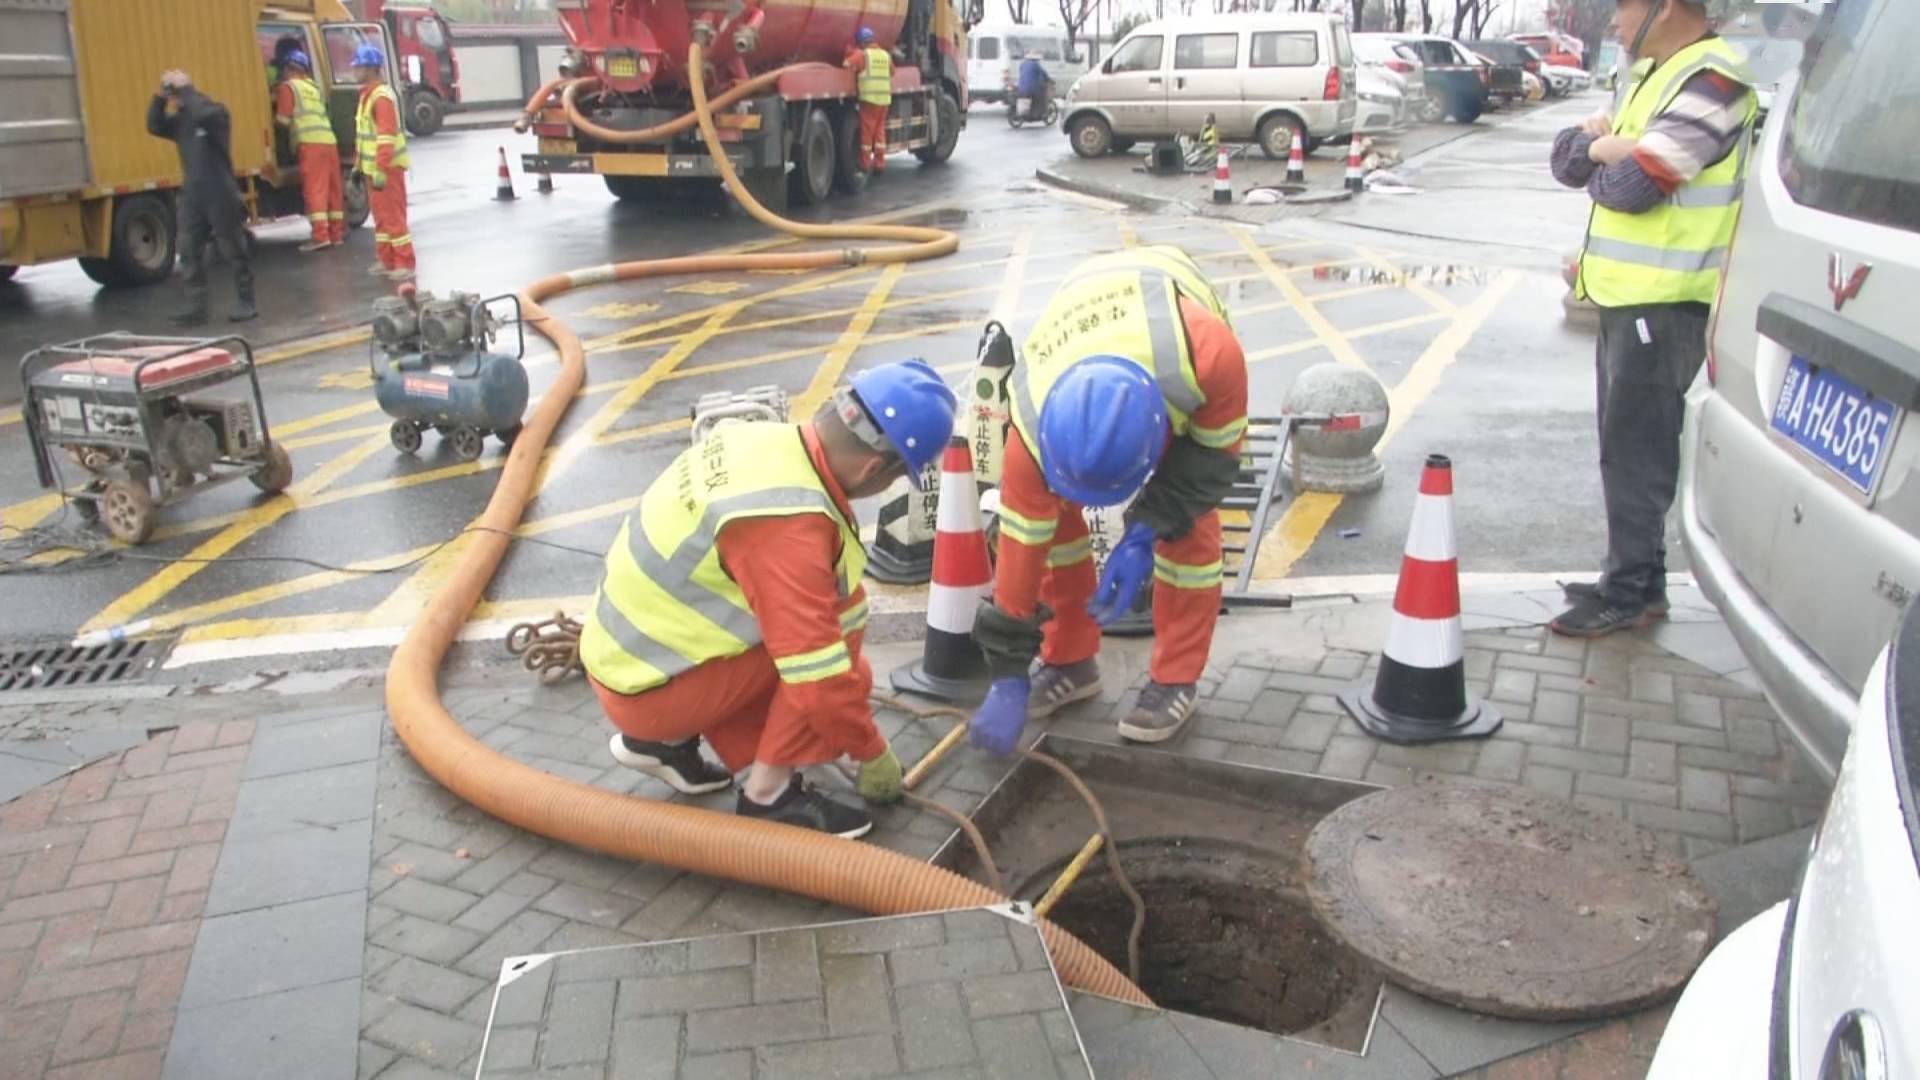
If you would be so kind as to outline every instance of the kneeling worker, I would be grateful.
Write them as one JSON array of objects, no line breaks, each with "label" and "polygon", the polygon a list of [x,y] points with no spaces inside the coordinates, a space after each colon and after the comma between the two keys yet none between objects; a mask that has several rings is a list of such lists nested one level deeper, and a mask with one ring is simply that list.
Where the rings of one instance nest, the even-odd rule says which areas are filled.
[{"label": "kneeling worker", "polygon": [[[1159,245],[1095,257],[1068,276],[1027,339],[1010,378],[1012,418],[998,512],[1000,535],[993,602],[980,608],[973,635],[987,657],[994,682],[971,722],[971,743],[999,754],[1012,751],[1025,722],[1099,693],[1100,626],[1127,613],[1150,574],[1154,583],[1151,678],[1134,709],[1118,723],[1121,737],[1157,743],[1175,736],[1192,713],[1220,608],[1223,538],[1217,509],[1238,476],[1248,397],[1245,359],[1218,294],[1190,258],[1176,248]],[[1122,538],[1110,553],[1096,589],[1089,532],[1079,509],[1120,504],[1134,496]],[[1028,678],[1036,650],[1042,663]]]},{"label": "kneeling worker", "polygon": [[[858,791],[868,802],[893,802],[902,792],[902,766],[875,726],[869,701],[873,675],[860,650],[868,605],[861,581],[866,559],[850,500],[879,494],[898,477],[918,473],[943,450],[952,432],[956,397],[929,365],[917,360],[862,371],[806,424],[738,423],[722,425],[679,457],[650,486],[615,538],[580,640],[580,658],[616,732],[609,746],[615,759],[691,795],[720,790],[747,768],[737,813],[855,838],[871,830],[868,813],[828,798],[804,784],[796,768],[849,757],[860,764]],[[715,767],[698,750],[703,735],[726,767]]]}]

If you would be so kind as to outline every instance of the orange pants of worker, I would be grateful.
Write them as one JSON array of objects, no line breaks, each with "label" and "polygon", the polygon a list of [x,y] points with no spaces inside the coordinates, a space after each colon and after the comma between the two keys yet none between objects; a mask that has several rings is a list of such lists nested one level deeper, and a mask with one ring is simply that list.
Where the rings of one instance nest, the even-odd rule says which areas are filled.
[{"label": "orange pants of worker", "polygon": [[[712,661],[678,675],[664,685],[627,696],[593,683],[607,717],[620,732],[636,740],[676,744],[703,735],[728,769],[737,773],[755,761],[774,766],[808,766],[835,760],[841,752],[821,739],[786,695],[780,694],[781,680],[765,647],[757,646],[744,654]],[[863,670],[868,666],[862,654],[863,631],[856,631],[846,639],[854,666]]]},{"label": "orange pants of worker", "polygon": [[[1097,655],[1101,631],[1086,609],[1098,586],[1087,527],[1079,505],[1055,495],[1047,489],[1041,469],[1017,434],[1009,432],[1000,498],[1003,506],[1032,521],[1058,520],[1051,544],[1041,549],[1012,540],[1004,531],[1000,534],[994,601],[1001,610],[1021,618],[1034,613],[1032,577],[1041,574],[1038,597],[1055,615],[1045,627],[1041,658],[1050,665],[1066,666]],[[1206,664],[1220,607],[1221,588],[1218,582],[1204,589],[1177,587],[1156,570],[1152,599],[1154,635],[1150,666],[1151,679],[1165,686],[1197,683]],[[1160,541],[1155,546],[1156,562],[1178,567],[1218,567],[1222,558],[1222,533],[1218,510],[1197,517],[1189,533],[1177,541]]]},{"label": "orange pants of worker", "polygon": [[884,161],[887,151],[886,123],[891,106],[863,103],[859,105],[861,165],[863,169],[876,173],[884,171]]},{"label": "orange pants of worker", "polygon": [[338,149],[330,144],[304,143],[297,146],[298,164],[301,172],[304,203],[312,231],[313,243],[344,243],[346,230],[343,187]]},{"label": "orange pants of worker", "polygon": [[368,184],[371,213],[374,221],[376,252],[379,262],[388,269],[415,269],[415,257],[407,217],[406,170],[392,169],[386,172],[385,188],[377,189]]}]

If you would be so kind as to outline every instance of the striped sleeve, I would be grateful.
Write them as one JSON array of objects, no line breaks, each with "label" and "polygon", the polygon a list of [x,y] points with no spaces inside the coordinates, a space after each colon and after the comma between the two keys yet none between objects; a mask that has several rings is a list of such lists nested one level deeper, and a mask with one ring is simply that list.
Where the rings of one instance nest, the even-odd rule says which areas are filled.
[{"label": "striped sleeve", "polygon": [[1248,408],[1248,382],[1244,352],[1231,328],[1200,304],[1183,296],[1180,302],[1196,376],[1205,403],[1191,415],[1191,439],[1211,449],[1237,453],[1246,429]]}]

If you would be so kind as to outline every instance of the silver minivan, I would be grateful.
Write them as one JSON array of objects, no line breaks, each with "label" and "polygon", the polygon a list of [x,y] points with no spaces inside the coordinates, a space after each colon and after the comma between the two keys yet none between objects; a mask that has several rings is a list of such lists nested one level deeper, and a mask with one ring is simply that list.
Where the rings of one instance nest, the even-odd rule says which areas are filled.
[{"label": "silver minivan", "polygon": [[1171,19],[1146,23],[1129,33],[1098,68],[1080,79],[1070,90],[1064,125],[1075,152],[1089,158],[1128,148],[1134,141],[1197,133],[1212,114],[1222,141],[1257,142],[1269,157],[1286,158],[1296,129],[1309,152],[1321,143],[1351,136],[1357,111],[1355,58],[1343,15],[1277,13]]},{"label": "silver minivan", "polygon": [[1827,6],[1805,55],[1797,88],[1784,88],[1751,162],[1742,211],[1712,321],[1705,370],[1690,392],[1679,517],[1694,574],[1725,620],[1773,704],[1817,765],[1832,776],[1847,741],[1854,709],[1870,669],[1920,585],[1920,432],[1904,429],[1920,400],[1920,159],[1913,138],[1920,109],[1920,68],[1911,57],[1920,35],[1920,5],[1910,0],[1851,0]]}]

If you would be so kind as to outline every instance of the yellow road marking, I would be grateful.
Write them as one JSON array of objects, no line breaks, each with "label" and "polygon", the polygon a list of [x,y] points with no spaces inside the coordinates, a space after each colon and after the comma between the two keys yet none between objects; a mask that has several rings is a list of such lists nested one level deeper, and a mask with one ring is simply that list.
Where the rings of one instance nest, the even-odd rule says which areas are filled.
[{"label": "yellow road marking", "polygon": [[1377,252],[1365,247],[1356,247],[1356,252],[1374,266],[1393,275],[1396,283],[1424,301],[1438,311],[1450,313],[1458,309],[1453,301],[1413,279],[1401,266]]},{"label": "yellow road marking", "polygon": [[587,309],[581,313],[584,317],[600,319],[614,319],[629,318],[651,313],[658,310],[661,305],[655,303],[635,302],[631,303],[617,302],[610,302]]},{"label": "yellow road marking", "polygon": [[792,417],[809,419],[831,393],[854,353],[858,350],[890,294],[901,278],[904,264],[888,265],[846,328],[816,370],[805,390],[792,402]]},{"label": "yellow road marking", "polygon": [[290,451],[292,450],[338,442],[388,432],[390,423],[382,422],[374,424],[342,429],[322,434],[284,439],[276,437],[275,441]]},{"label": "yellow road marking", "polygon": [[[218,599],[169,611],[153,617],[153,630],[162,632],[212,620],[249,608],[345,583],[363,580],[372,572],[422,557],[433,550],[434,545],[423,545],[396,556],[386,556],[347,564],[342,569],[316,572],[222,597]],[[212,638],[221,638],[229,635],[213,634]]]},{"label": "yellow road marking", "polygon": [[688,429],[691,425],[690,419],[682,418],[610,432],[599,439],[596,445],[606,446]]},{"label": "yellow road marking", "polygon": [[339,389],[359,391],[366,390],[373,385],[374,377],[372,372],[368,367],[357,364],[344,370],[324,373],[315,381],[318,387],[324,389]]},{"label": "yellow road marking", "polygon": [[1020,233],[1007,260],[999,293],[989,311],[989,318],[1006,322],[1012,320],[1017,312],[1024,292],[1025,269],[1033,238],[1033,231],[1030,227]]},{"label": "yellow road marking", "polygon": [[[1440,379],[1519,278],[1514,272],[1504,272],[1475,302],[1457,311],[1449,325],[1434,338],[1399,383],[1389,391],[1390,420],[1377,448],[1382,450],[1438,385]],[[1273,532],[1259,542],[1259,557],[1254,570],[1254,580],[1268,581],[1284,578],[1308,551],[1344,498],[1340,495],[1312,492],[1301,494],[1285,512]]]},{"label": "yellow road marking", "polygon": [[746,283],[737,281],[702,280],[666,288],[667,293],[702,295],[729,295],[748,287]]},{"label": "yellow road marking", "polygon": [[[1401,329],[1449,319],[1449,315],[1438,312],[1429,312],[1371,325],[1346,333],[1348,341],[1360,340]],[[1323,347],[1326,342],[1316,338],[1309,338],[1259,350],[1247,354],[1246,359],[1249,364]]]},{"label": "yellow road marking", "polygon": [[1139,246],[1139,237],[1133,225],[1124,219],[1118,219],[1116,225],[1122,248],[1134,248]]},{"label": "yellow road marking", "polygon": [[1324,343],[1334,357],[1343,363],[1366,369],[1366,363],[1342,334],[1317,308],[1313,302],[1254,240],[1250,230],[1233,229],[1236,239],[1269,281],[1299,313],[1309,329],[1320,342]]},{"label": "yellow road marking", "polygon": [[31,498],[0,510],[0,525],[22,530],[33,527],[60,508],[63,500],[62,495],[56,491]]}]

